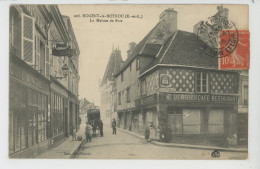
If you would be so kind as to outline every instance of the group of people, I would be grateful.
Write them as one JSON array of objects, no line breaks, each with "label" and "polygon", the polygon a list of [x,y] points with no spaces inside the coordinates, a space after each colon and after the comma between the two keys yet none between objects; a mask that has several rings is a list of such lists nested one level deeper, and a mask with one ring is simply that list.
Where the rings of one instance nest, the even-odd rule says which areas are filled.
[{"label": "group of people", "polygon": [[90,122],[87,122],[86,125],[85,131],[86,139],[87,143],[89,140],[91,143],[92,135],[95,136],[98,134],[96,132],[98,128],[101,137],[103,137],[103,124],[102,120],[94,120]]}]

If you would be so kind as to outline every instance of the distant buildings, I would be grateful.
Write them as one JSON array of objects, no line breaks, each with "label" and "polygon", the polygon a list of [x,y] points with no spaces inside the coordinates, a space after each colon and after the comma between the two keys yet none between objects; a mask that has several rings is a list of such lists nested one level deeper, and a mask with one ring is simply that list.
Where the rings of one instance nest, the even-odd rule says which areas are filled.
[{"label": "distant buildings", "polygon": [[106,123],[110,124],[113,118],[117,119],[116,108],[116,85],[114,76],[116,71],[120,68],[120,64],[122,64],[122,61],[121,52],[117,47],[116,49],[112,49],[111,55],[110,55],[108,63],[100,85],[101,91],[101,117],[104,123]]},{"label": "distant buildings", "polygon": [[86,117],[88,110],[93,109],[99,108],[99,107],[94,105],[94,103],[92,103],[84,98],[85,99],[81,99],[80,102],[80,106],[79,111],[82,125],[83,123],[84,125],[87,121],[87,115]]},{"label": "distant buildings", "polygon": [[69,17],[61,15],[57,5],[12,5],[10,8],[10,39],[9,43],[10,49],[10,73],[9,114],[9,156],[12,158],[29,158],[34,157],[50,148],[52,148],[65,138],[70,136],[73,130],[78,128],[79,122],[79,111],[78,88],[79,77],[78,70],[78,60],[80,52]]}]

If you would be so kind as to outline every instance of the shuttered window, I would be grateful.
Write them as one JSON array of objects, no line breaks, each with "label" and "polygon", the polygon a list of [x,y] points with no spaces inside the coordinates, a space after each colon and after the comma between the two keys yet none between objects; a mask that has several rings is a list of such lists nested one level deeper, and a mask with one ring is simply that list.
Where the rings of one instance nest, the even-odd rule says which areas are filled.
[{"label": "shuttered window", "polygon": [[31,65],[34,65],[35,63],[35,55],[34,38],[35,38],[34,31],[35,27],[34,25],[35,22],[33,18],[27,15],[23,14],[22,15],[22,59],[26,62]]},{"label": "shuttered window", "polygon": [[49,66],[50,68],[49,63],[50,65],[49,59],[50,61],[49,56],[49,49],[47,45],[45,49],[46,49],[45,55],[46,54],[45,60],[46,66],[45,70],[46,70],[45,76],[46,74],[47,78],[50,74]]},{"label": "shuttered window", "polygon": [[38,72],[40,69],[40,46],[39,48],[40,44],[40,38],[38,34],[36,34],[35,39],[35,68]]},{"label": "shuttered window", "polygon": [[44,75],[45,75],[45,58],[46,50],[45,52],[46,48],[45,50],[45,45],[41,40],[40,43],[40,73]]}]

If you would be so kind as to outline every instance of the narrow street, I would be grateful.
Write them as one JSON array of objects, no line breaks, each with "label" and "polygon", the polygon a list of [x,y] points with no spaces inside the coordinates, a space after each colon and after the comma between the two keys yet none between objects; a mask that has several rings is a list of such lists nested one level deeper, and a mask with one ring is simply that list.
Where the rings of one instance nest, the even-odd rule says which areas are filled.
[{"label": "narrow street", "polygon": [[[84,159],[212,159],[211,154],[212,151],[206,150],[190,149],[170,147],[164,147],[155,145],[151,143],[147,143],[146,141],[124,132],[117,129],[117,135],[112,135],[112,129],[104,125],[104,137],[93,137],[92,142],[86,142],[78,153],[75,158]],[[220,152],[220,158],[213,158],[216,159],[244,159],[247,157],[247,153],[227,152]]]}]

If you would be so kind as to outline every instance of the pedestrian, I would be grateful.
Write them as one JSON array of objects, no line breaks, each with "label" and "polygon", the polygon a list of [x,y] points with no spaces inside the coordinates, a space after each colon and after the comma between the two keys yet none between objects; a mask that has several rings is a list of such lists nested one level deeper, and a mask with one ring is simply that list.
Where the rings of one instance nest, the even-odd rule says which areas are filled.
[{"label": "pedestrian", "polygon": [[99,128],[101,137],[103,137],[103,123],[101,119],[99,123]]},{"label": "pedestrian", "polygon": [[146,142],[150,141],[150,130],[147,126],[146,128],[145,133],[145,139],[148,141]]},{"label": "pedestrian", "polygon": [[96,118],[93,122],[93,126],[92,124],[93,128],[92,129],[93,131],[93,136],[96,136],[97,122]]},{"label": "pedestrian", "polygon": [[90,126],[88,122],[87,121],[86,126],[85,132],[86,138],[87,143],[89,140],[91,142],[92,137],[91,132],[92,127]]},{"label": "pedestrian", "polygon": [[152,122],[149,128],[150,132],[150,139],[151,141],[155,139],[156,135],[156,129],[154,125],[153,124]]},{"label": "pedestrian", "polygon": [[116,135],[116,122],[114,118],[112,122],[113,133],[111,133]]}]

